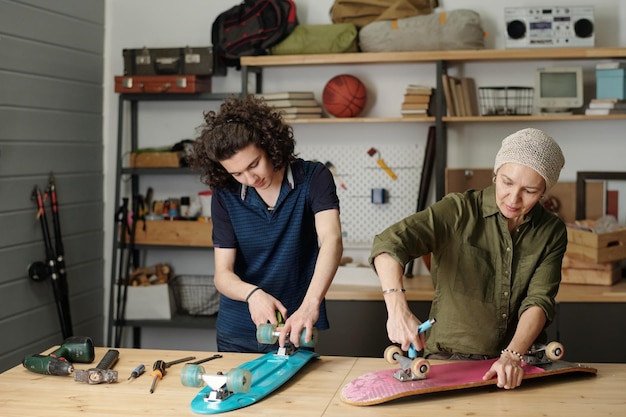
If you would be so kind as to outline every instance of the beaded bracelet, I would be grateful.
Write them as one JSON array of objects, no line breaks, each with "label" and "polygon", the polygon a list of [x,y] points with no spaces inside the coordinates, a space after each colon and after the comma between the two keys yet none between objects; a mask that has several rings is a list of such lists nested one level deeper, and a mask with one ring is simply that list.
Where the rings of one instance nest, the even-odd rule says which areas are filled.
[{"label": "beaded bracelet", "polygon": [[397,288],[390,288],[382,291],[383,294],[388,294],[396,292],[404,292],[406,291],[405,288],[395,289]]},{"label": "beaded bracelet", "polygon": [[252,290],[250,292],[245,299],[245,301],[247,304],[250,298],[256,291],[261,289],[261,288],[257,286]]},{"label": "beaded bracelet", "polygon": [[506,348],[501,351],[501,355],[506,352],[510,353],[518,357],[523,364],[525,361],[523,355],[520,354],[520,353],[510,349]]}]

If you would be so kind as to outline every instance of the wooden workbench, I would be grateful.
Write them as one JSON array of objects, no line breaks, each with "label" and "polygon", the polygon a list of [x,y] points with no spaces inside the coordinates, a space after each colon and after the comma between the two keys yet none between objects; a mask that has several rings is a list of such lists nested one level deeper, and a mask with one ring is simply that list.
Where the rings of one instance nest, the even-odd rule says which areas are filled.
[{"label": "wooden workbench", "polygon": [[[400,400],[382,406],[358,407],[343,404],[340,399],[341,387],[362,373],[393,366],[378,358],[360,358],[323,356],[310,364],[271,396],[252,406],[228,413],[228,416],[262,415],[273,416],[369,416],[392,415],[397,417],[421,415],[455,416],[462,415],[506,415],[510,417],[534,415],[622,415],[625,409],[626,364],[597,364],[598,376],[572,375],[524,382],[521,387],[511,391],[500,390],[493,386],[467,391],[452,392]],[[0,375],[0,413],[3,417],[24,416],[53,417],[90,416],[194,416],[189,403],[200,389],[181,386],[180,379],[181,364],[170,367],[153,394],[149,393],[151,367],[156,360],[171,361],[192,355],[199,359],[211,356],[212,352],[198,352],[128,349],[120,349],[120,358],[114,368],[119,374],[118,383],[97,385],[75,382],[72,377],[50,376],[35,374],[19,365]],[[225,353],[223,358],[202,364],[208,373],[227,371],[259,355]],[[147,372],[133,381],[126,380],[132,370],[140,363],[146,364]],[[106,352],[106,348],[96,348],[96,364]],[[77,364],[76,369],[89,369],[89,364]]]}]

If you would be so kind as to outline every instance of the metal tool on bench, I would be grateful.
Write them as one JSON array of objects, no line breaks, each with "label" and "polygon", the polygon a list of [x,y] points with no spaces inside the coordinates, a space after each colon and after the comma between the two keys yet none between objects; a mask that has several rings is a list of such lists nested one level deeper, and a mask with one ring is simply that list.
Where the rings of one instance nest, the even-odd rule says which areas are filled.
[{"label": "metal tool on bench", "polygon": [[175,364],[189,361],[195,359],[194,355],[189,357],[186,357],[181,359],[168,362],[161,360],[157,360],[153,365],[153,370],[151,375],[153,379],[150,390],[150,393],[154,393],[155,387],[156,389],[156,384],[158,380],[162,379],[166,372],[166,369]]},{"label": "metal tool on bench", "polygon": [[119,351],[114,349],[109,349],[100,362],[96,367],[86,370],[75,370],[74,376],[74,380],[78,382],[85,382],[91,384],[110,383],[118,381],[118,372],[111,369],[117,361],[119,357]]},{"label": "metal tool on bench", "polygon": [[95,355],[94,345],[91,338],[83,336],[73,336],[65,339],[64,344],[48,355],[41,355],[39,354],[26,356],[22,362],[23,366],[31,372],[47,375],[57,375],[66,376],[71,374],[74,370],[73,363],[89,363],[93,362]]},{"label": "metal tool on bench", "polygon": [[141,364],[140,363],[131,373],[131,374],[128,379],[129,380],[137,378],[142,374],[145,372],[145,365]]}]

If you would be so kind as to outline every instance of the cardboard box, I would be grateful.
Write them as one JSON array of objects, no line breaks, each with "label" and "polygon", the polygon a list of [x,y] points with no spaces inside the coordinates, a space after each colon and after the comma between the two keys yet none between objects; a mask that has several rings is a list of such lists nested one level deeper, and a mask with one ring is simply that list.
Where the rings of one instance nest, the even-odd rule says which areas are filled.
[{"label": "cardboard box", "polygon": [[616,69],[600,69],[596,70],[596,97],[599,99],[608,99],[613,98],[622,100],[626,99],[626,69],[622,68]]},{"label": "cardboard box", "polygon": [[155,168],[158,167],[180,167],[180,155],[176,152],[141,152],[137,153],[131,153],[130,162],[130,167],[151,167]]},{"label": "cardboard box", "polygon": [[562,283],[571,284],[603,285],[608,286],[613,285],[622,279],[622,262],[594,263],[582,261],[566,255],[563,260],[562,271]]},{"label": "cardboard box", "polygon": [[158,284],[160,285],[140,286],[129,286],[127,289],[127,299],[125,315],[125,320],[163,319],[171,319],[172,315],[176,311],[176,306],[173,294],[168,284]]},{"label": "cardboard box", "polygon": [[[568,240],[566,255],[579,260],[594,263],[604,263],[622,260],[626,258],[626,228],[621,228],[615,231],[606,233],[596,233],[591,230],[571,226],[567,226]],[[591,220],[587,222],[590,225],[594,224]]]},{"label": "cardboard box", "polygon": [[138,221],[135,239],[135,244],[145,244],[160,245],[212,247],[212,223],[209,218],[204,221],[186,220],[146,220],[144,225],[144,221]]}]

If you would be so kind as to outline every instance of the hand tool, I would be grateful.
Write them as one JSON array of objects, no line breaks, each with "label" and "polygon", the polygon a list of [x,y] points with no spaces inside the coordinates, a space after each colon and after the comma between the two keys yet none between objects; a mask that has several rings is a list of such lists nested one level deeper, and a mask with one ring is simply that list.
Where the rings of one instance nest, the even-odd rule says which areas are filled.
[{"label": "hand tool", "polygon": [[197,365],[213,360],[218,359],[224,357],[220,354],[215,354],[215,355],[202,359],[193,362],[187,363],[190,365]]},{"label": "hand tool", "polygon": [[380,155],[380,152],[376,149],[372,147],[367,151],[368,155],[373,157],[374,155],[378,154],[378,156],[376,160],[377,164],[387,173],[392,180],[398,179],[397,178],[397,176],[393,171],[384,161]]},{"label": "hand tool", "polygon": [[[426,331],[432,327],[436,322],[436,318],[433,318],[419,325],[417,331],[418,331],[418,335]],[[411,344],[409,348],[408,355],[409,358],[414,359],[417,357],[418,353],[415,347]]]},{"label": "hand tool", "polygon": [[153,379],[150,390],[150,393],[153,393],[156,387],[156,384],[158,380],[162,379],[166,372],[165,371],[166,369],[175,364],[189,361],[195,359],[194,355],[189,357],[186,357],[181,359],[168,362],[161,360],[157,360],[153,365],[153,370],[151,375]]},{"label": "hand tool", "polygon": [[330,171],[334,178],[338,184],[342,189],[347,190],[347,187],[345,183],[338,174],[338,172],[336,168],[330,161],[326,161],[325,165]]},{"label": "hand tool", "polygon": [[128,379],[129,380],[139,377],[140,375],[144,373],[145,369],[145,365],[141,364],[140,363],[131,373],[131,374]]},{"label": "hand tool", "polygon": [[78,382],[86,382],[90,384],[99,384],[104,382],[108,383],[117,382],[118,376],[118,372],[110,369],[117,361],[119,357],[119,351],[114,349],[109,349],[97,366],[87,370],[76,370],[74,374],[74,380]]},{"label": "hand tool", "polygon": [[34,355],[26,356],[22,362],[23,366],[30,371],[41,374],[50,375],[70,375],[74,370],[72,363],[92,363],[95,357],[94,345],[91,338],[82,336],[73,336],[66,339],[60,347],[48,355]]}]

